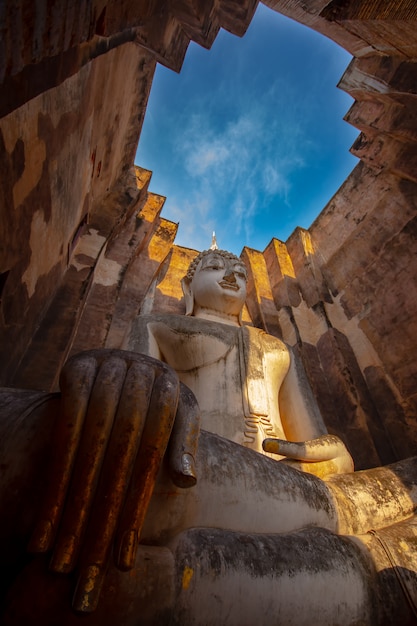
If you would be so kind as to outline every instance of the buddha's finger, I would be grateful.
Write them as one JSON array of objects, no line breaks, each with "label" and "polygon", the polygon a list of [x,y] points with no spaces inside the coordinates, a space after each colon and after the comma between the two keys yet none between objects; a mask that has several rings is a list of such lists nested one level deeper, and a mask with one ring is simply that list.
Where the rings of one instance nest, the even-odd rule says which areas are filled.
[{"label": "buddha's finger", "polygon": [[64,573],[70,572],[74,568],[78,554],[81,540],[84,532],[93,500],[104,456],[111,431],[120,396],[121,389],[124,382],[127,366],[124,360],[111,355],[100,367],[92,392],[72,479],[64,512],[50,566],[53,571]]},{"label": "buddha's finger", "polygon": [[133,567],[138,543],[149,502],[153,492],[157,474],[169,440],[178,403],[179,383],[177,376],[172,370],[165,368],[157,376],[154,384],[148,413],[137,457],[133,471],[132,478],[117,535],[115,554],[116,564],[121,570],[129,570]]},{"label": "buddha's finger", "polygon": [[82,553],[79,579],[73,601],[73,608],[78,612],[93,612],[97,605],[108,562],[116,527],[137,454],[150,400],[154,378],[154,371],[144,364],[133,362],[126,375],[109,445],[104,460],[98,488],[88,526],[88,530]]},{"label": "buddha's finger", "polygon": [[333,435],[324,435],[315,439],[303,442],[294,442],[278,439],[265,439],[262,444],[264,451],[281,455],[291,459],[308,462],[325,461],[333,459],[339,455],[342,447],[345,451],[345,447],[339,438]]},{"label": "buddha's finger", "polygon": [[63,368],[60,379],[61,396],[60,413],[56,416],[51,449],[51,460],[48,469],[48,481],[37,523],[28,546],[29,552],[47,552],[52,546],[62,513],[74,462],[78,448],[91,391],[96,374],[97,364],[96,359],[89,355],[70,360]]},{"label": "buddha's finger", "polygon": [[178,486],[183,488],[187,488],[196,485],[197,479],[195,464],[200,428],[200,411],[196,398],[190,389],[181,383],[179,399],[177,411],[168,449],[170,474],[174,483]]}]

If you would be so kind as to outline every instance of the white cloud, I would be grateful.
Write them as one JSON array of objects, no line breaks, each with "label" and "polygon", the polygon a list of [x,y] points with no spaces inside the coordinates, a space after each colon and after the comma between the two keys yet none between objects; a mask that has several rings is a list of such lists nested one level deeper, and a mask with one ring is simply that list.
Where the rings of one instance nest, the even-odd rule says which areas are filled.
[{"label": "white cloud", "polygon": [[[187,192],[183,196],[184,203],[180,212],[178,208],[181,201],[175,200],[176,209],[171,209],[181,222],[180,233],[196,236],[204,229],[206,243],[215,224],[228,233],[244,234],[246,241],[250,240],[257,214],[264,209],[261,197],[276,198],[277,202],[288,205],[292,173],[304,166],[303,149],[303,127],[299,120],[293,120],[293,110],[284,109],[279,96],[279,85],[271,84],[269,96],[277,100],[276,115],[271,117],[270,99],[235,103],[235,116],[221,125],[215,116],[210,116],[208,103],[200,100],[198,112],[188,117],[187,123],[175,137],[175,151],[178,165],[184,169],[188,176]],[[185,221],[195,220],[193,226]]]},{"label": "white cloud", "polygon": [[267,163],[263,171],[262,176],[263,185],[266,192],[271,195],[275,195],[277,194],[284,197],[286,203],[288,200],[288,195],[290,184],[281,171],[280,171],[271,163]]},{"label": "white cloud", "polygon": [[218,139],[216,139],[211,142],[204,142],[199,145],[192,151],[188,154],[185,160],[185,167],[188,173],[194,177],[203,175],[209,172],[211,168],[218,168],[222,163],[226,162],[230,155],[229,149]]}]

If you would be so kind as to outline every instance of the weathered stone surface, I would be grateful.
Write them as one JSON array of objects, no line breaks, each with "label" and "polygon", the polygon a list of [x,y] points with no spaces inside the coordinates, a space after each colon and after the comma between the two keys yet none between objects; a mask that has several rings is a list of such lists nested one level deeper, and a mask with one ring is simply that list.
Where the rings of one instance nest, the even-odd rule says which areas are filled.
[{"label": "weathered stone surface", "polygon": [[275,307],[265,259],[261,253],[246,246],[242,253],[242,259],[245,263],[248,269],[248,298],[249,312],[253,321],[254,325],[262,328],[266,331],[277,336],[281,334],[277,312]]},{"label": "weathered stone surface", "polygon": [[[107,341],[113,322],[116,313],[121,318],[119,323],[123,325],[123,318],[126,319],[126,306],[132,317],[138,312],[141,301],[140,292],[137,288],[131,301],[126,302],[126,293],[121,300],[121,289],[128,290],[127,276],[133,273],[137,283],[144,291],[153,274],[152,268],[148,268],[146,262],[146,248],[159,227],[159,216],[163,203],[162,199],[146,193],[143,199],[131,207],[126,222],[120,232],[116,232],[103,250],[95,265],[92,281],[83,311],[71,349],[72,354],[89,348],[108,347],[119,347],[123,337],[119,338],[119,346],[115,337]],[[142,264],[138,269],[137,257],[140,252]]]},{"label": "weathered stone surface", "polygon": [[[13,172],[7,167],[2,170],[2,184],[4,203],[2,207],[2,239],[8,244],[0,249],[0,269],[10,271],[2,295],[1,344],[11,357],[6,372],[3,368],[2,381],[11,381],[25,348],[44,314],[66,270],[69,251],[81,223],[88,221],[104,242],[118,218],[114,203],[109,214],[104,198],[122,182],[125,193],[129,194],[129,171],[123,163],[133,160],[135,148],[131,135],[134,127],[141,124],[155,64],[150,55],[133,44],[109,52],[112,59],[110,70],[103,56],[85,67],[81,71],[57,88],[39,96],[0,121],[4,140],[3,159],[15,164]],[[111,85],[114,90],[114,100],[106,96]]]},{"label": "weathered stone surface", "polygon": [[413,412],[410,406],[406,403],[402,402],[395,389],[389,379],[386,375],[382,367],[375,367],[369,366],[364,371],[367,384],[375,405],[385,429],[389,435],[392,447],[395,452],[397,458],[404,458],[414,455],[416,451],[416,447],[415,443],[416,437],[415,433],[416,425]]},{"label": "weathered stone surface", "polygon": [[315,250],[311,236],[309,232],[297,227],[286,243],[288,251],[291,257],[303,298],[309,308],[319,304],[317,302],[332,301],[326,285],[320,271],[320,264],[321,260],[319,251]]},{"label": "weathered stone surface", "polygon": [[[180,590],[173,621],[176,626],[187,626],[194,623],[195,614],[203,615],[205,625],[212,626],[224,622],[227,612],[227,623],[233,626],[249,626],[256,623],[262,626],[269,626],[271,622],[303,626],[310,624],[367,624],[376,623],[368,582],[372,577],[372,568],[356,545],[319,529],[310,529],[287,536],[240,533],[225,533],[218,529],[192,529],[178,538],[177,547],[177,574],[180,578],[184,571],[191,571],[193,575],[188,586]],[[227,606],[221,589],[227,589],[240,600]],[[326,589],[327,605],[323,607],[321,600],[321,584]],[[343,615],[338,614],[340,605],[344,607]],[[310,577],[316,581],[317,585],[308,582]],[[213,597],[219,599],[214,605]]]},{"label": "weathered stone surface", "polygon": [[286,306],[292,306],[297,307],[301,301],[300,289],[297,281],[295,277],[296,276],[293,264],[287,248],[286,244],[274,238],[267,247],[264,252],[273,295],[276,308],[279,309]]},{"label": "weathered stone surface", "polygon": [[336,411],[331,426],[338,432],[343,431],[348,445],[354,455],[355,465],[358,470],[371,465],[378,465],[392,461],[394,457],[388,439],[384,435],[380,421],[373,404],[352,350],[345,336],[334,330],[330,330],[319,339],[318,350],[321,365],[328,381],[335,404]]}]

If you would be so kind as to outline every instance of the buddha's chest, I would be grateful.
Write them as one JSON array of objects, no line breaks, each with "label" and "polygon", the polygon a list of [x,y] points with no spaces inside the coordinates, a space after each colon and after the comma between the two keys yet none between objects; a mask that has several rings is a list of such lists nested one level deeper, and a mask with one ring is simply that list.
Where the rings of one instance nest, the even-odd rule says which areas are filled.
[{"label": "buddha's chest", "polygon": [[161,352],[161,358],[178,372],[180,379],[192,389],[196,395],[201,407],[214,407],[221,404],[223,410],[237,402],[237,397],[241,398],[237,410],[247,412],[266,416],[270,411],[269,404],[276,402],[280,385],[288,370],[289,360],[288,350],[281,341],[255,328],[243,328],[207,323],[203,323],[199,320],[190,320],[189,324],[177,328],[161,323],[152,324],[152,331]]}]

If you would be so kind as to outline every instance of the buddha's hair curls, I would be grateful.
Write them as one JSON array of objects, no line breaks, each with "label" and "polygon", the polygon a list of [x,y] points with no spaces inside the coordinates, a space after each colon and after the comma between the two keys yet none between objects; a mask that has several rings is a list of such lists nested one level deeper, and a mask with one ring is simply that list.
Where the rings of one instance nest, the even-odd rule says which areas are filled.
[{"label": "buddha's hair curls", "polygon": [[236,260],[244,265],[243,261],[238,257],[232,253],[224,250],[216,249],[209,249],[201,252],[198,255],[189,265],[185,279],[189,282],[191,281],[195,273],[197,267],[200,261],[206,256],[210,254],[216,254],[223,257],[223,258]]}]

